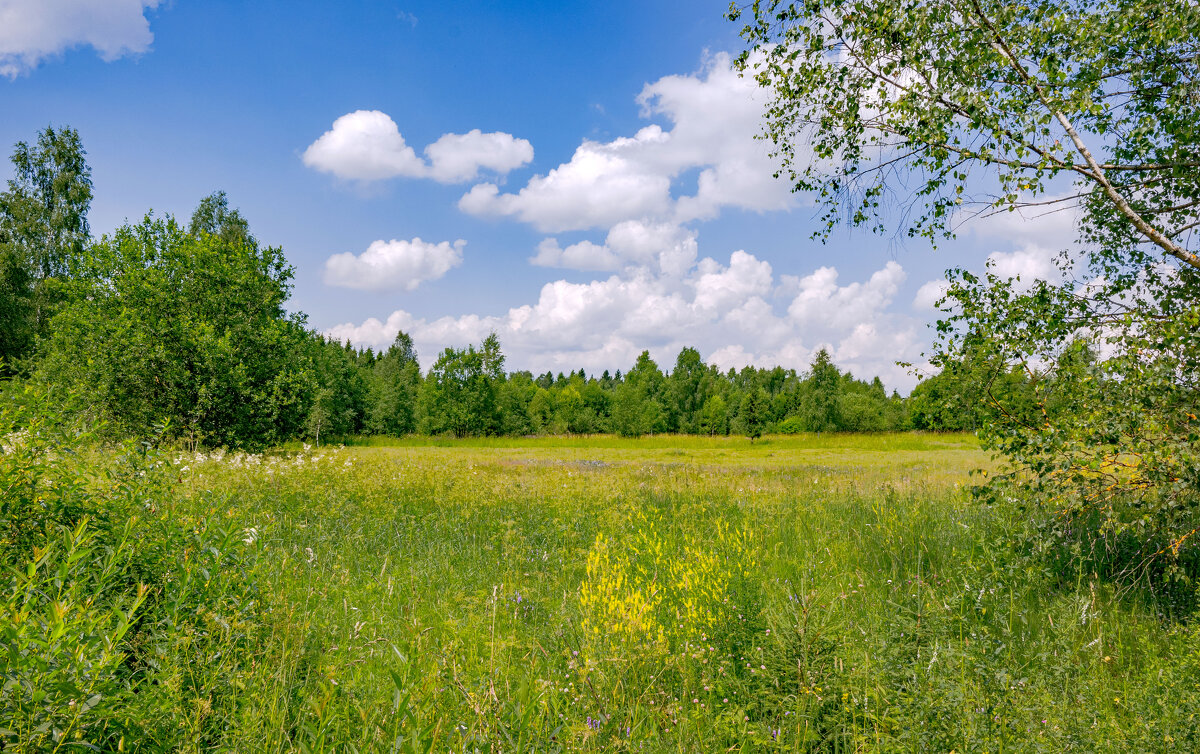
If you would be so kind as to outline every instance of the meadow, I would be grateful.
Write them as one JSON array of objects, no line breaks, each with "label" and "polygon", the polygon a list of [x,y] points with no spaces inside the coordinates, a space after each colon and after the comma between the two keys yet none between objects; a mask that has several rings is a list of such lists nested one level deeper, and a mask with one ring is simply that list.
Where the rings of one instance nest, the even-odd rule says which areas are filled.
[{"label": "meadow", "polygon": [[161,513],[196,526],[173,578],[227,584],[202,601],[165,657],[156,686],[173,700],[157,711],[132,705],[119,747],[154,751],[157,744],[139,736],[155,714],[159,740],[181,750],[304,751],[1194,751],[1200,749],[1200,634],[1186,621],[1166,618],[1152,600],[1079,571],[1071,575],[1021,551],[1026,513],[982,505],[967,494],[971,470],[991,467],[972,436],[906,434],[741,438],[615,437],[373,440],[349,447],[292,448],[267,454],[169,452]]}]

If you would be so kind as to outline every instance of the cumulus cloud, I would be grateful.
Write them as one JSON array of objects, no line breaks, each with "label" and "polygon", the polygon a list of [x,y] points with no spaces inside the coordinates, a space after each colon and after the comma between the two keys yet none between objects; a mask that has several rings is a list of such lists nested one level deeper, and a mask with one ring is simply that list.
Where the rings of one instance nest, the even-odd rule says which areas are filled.
[{"label": "cumulus cloud", "polygon": [[902,267],[894,261],[889,261],[884,268],[877,271],[865,282],[855,282],[845,286],[838,286],[838,270],[833,267],[822,267],[796,282],[797,292],[788,309],[788,314],[801,325],[840,328],[851,327],[871,319],[889,305],[906,277]]},{"label": "cumulus cloud", "polygon": [[104,61],[111,61],[128,55],[146,52],[154,39],[144,12],[157,7],[161,0],[3,0],[0,4],[0,74],[12,78],[32,70],[43,60],[79,46],[92,46]]},{"label": "cumulus cloud", "polygon": [[424,149],[426,159],[421,157],[407,144],[394,120],[382,111],[359,110],[342,116],[335,120],[331,128],[310,145],[302,155],[304,165],[346,180],[368,182],[400,177],[429,178],[442,183],[457,183],[475,179],[481,170],[504,174],[531,161],[534,153],[530,142],[502,132],[484,133],[477,129],[464,134],[445,134]]},{"label": "cumulus cloud", "polygon": [[324,281],[330,285],[368,291],[413,290],[423,282],[439,279],[462,262],[462,251],[466,241],[431,243],[416,238],[409,240],[374,241],[362,254],[356,256],[350,252],[333,255],[325,262]]},{"label": "cumulus cloud", "polygon": [[570,245],[564,249],[559,246],[557,239],[547,238],[542,241],[537,248],[537,254],[529,259],[534,266],[566,268],[585,271],[613,271],[621,266],[621,259],[605,246],[586,241]]},{"label": "cumulus cloud", "polygon": [[750,299],[766,295],[772,287],[772,270],[769,263],[757,259],[743,250],[733,252],[728,268],[724,268],[711,259],[706,259],[700,264],[699,274],[694,283],[695,291],[694,304],[699,310],[718,311],[729,309],[731,305],[745,302]]},{"label": "cumulus cloud", "polygon": [[301,158],[308,167],[349,180],[370,181],[402,176],[419,177],[425,173],[426,165],[406,143],[396,123],[384,112],[360,110],[338,117],[330,129],[308,147]]},{"label": "cumulus cloud", "polygon": [[929,280],[920,287],[914,297],[912,307],[919,311],[934,312],[939,311],[937,303],[949,289],[949,284],[945,279]]},{"label": "cumulus cloud", "polygon": [[[610,226],[622,220],[664,214],[670,206],[670,177],[652,172],[626,154],[624,147],[585,141],[576,151],[571,161],[557,167],[544,176],[535,176],[517,194],[501,193],[497,185],[489,183],[476,185],[460,199],[458,207],[466,213],[483,216],[509,216],[531,224],[545,233]],[[626,142],[642,140],[642,133]]]},{"label": "cumulus cloud", "polygon": [[483,133],[477,128],[465,134],[446,133],[423,150],[430,161],[429,175],[435,180],[445,183],[458,183],[476,179],[481,169],[503,175],[534,160],[531,142],[502,132]]},{"label": "cumulus cloud", "polygon": [[556,267],[586,271],[614,271],[622,269],[644,268],[672,277],[682,278],[696,263],[698,252],[696,232],[671,223],[654,223],[630,220],[621,222],[610,228],[604,243],[598,244],[585,240],[562,249],[555,238],[544,239],[538,247],[538,253],[529,260],[534,266]]},{"label": "cumulus cloud", "polygon": [[[503,193],[493,182],[476,185],[460,199],[459,209],[474,215],[512,217],[545,232],[609,228],[623,221],[667,222],[676,224],[714,216],[725,206],[760,211],[785,209],[794,203],[789,185],[772,177],[778,165],[770,156],[770,147],[754,138],[760,131],[766,95],[751,78],[740,78],[732,67],[729,54],[713,55],[699,74],[668,76],[646,86],[637,98],[645,118],[661,118],[670,128],[657,123],[645,126],[634,134],[606,142],[584,140],[569,161],[531,179],[516,193]],[[678,196],[677,185],[685,173],[698,170],[696,193]]]},{"label": "cumulus cloud", "polygon": [[1057,282],[1061,280],[1061,273],[1054,263],[1056,252],[1036,244],[1027,244],[1009,252],[995,252],[988,257],[988,264],[992,272],[1002,279],[1016,278],[1019,283],[1018,287],[1027,289],[1039,280]]}]

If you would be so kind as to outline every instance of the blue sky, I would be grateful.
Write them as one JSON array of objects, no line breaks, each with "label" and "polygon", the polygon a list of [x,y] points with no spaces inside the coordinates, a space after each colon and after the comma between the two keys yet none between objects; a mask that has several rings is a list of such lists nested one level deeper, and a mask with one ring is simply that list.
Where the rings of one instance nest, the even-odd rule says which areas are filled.
[{"label": "blue sky", "polygon": [[724,369],[750,363],[803,368],[819,346],[829,346],[841,366],[905,391],[915,380],[893,362],[918,361],[929,340],[930,302],[945,266],[980,268],[990,253],[1004,272],[1045,275],[1050,249],[1069,235],[1069,221],[1026,222],[1014,217],[975,227],[934,253],[924,241],[901,244],[863,232],[841,233],[824,246],[811,240],[813,208],[769,177],[773,164],[757,133],[764,95],[729,71],[729,57],[742,49],[723,2],[211,2],[124,0],[0,0],[0,143],[7,147],[51,124],[79,129],[94,172],[93,231],[102,234],[151,210],[187,217],[201,196],[223,189],[263,242],[282,246],[297,270],[292,306],[307,313],[313,326],[364,345],[386,345],[401,327],[414,336],[426,366],[443,346],[477,342],[492,329],[500,335],[512,369],[626,369],[645,347],[668,369],[680,347],[691,344]]}]

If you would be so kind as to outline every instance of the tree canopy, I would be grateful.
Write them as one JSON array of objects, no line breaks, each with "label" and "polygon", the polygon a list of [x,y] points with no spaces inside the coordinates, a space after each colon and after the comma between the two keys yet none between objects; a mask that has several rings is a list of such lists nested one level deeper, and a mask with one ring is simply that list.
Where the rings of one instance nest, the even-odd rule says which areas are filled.
[{"label": "tree canopy", "polygon": [[87,216],[92,197],[91,171],[78,132],[72,129],[48,127],[39,133],[33,145],[18,141],[12,156],[14,176],[0,195],[0,358],[8,362],[28,356],[37,338],[45,334],[58,294],[55,283],[62,280],[72,259],[81,255],[91,236]]},{"label": "tree canopy", "polygon": [[[1200,507],[1200,453],[1197,448],[1200,406],[1200,260],[1197,256],[1200,198],[1200,8],[1186,0],[1033,0],[919,0],[899,5],[879,0],[762,0],[730,10],[748,44],[739,65],[775,96],[765,116],[765,130],[796,190],[814,196],[825,207],[823,236],[840,222],[938,239],[973,217],[1001,212],[1072,212],[1078,220],[1078,244],[1060,255],[1054,280],[1021,281],[954,268],[932,360],[949,380],[972,386],[994,419],[979,423],[985,442],[1013,462],[1015,472],[986,487],[992,495],[1015,483],[1062,513],[1050,525],[1058,537],[1078,536],[1083,520],[1109,534],[1139,533],[1146,559],[1175,551],[1195,530]],[[918,412],[924,422],[937,403]],[[935,397],[932,385],[919,398]]]}]

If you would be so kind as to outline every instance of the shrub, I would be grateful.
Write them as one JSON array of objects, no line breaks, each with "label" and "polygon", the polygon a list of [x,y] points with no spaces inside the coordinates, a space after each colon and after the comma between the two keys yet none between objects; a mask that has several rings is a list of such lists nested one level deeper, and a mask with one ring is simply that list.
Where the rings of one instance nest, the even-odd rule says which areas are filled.
[{"label": "shrub", "polygon": [[257,637],[257,604],[247,556],[254,539],[202,509],[190,513],[175,489],[170,466],[150,443],[100,447],[84,426],[60,418],[62,400],[33,387],[16,387],[0,398],[0,551],[8,572],[0,583],[0,675],[5,703],[0,708],[0,749],[35,752],[68,744],[104,749],[130,748],[170,749],[181,743],[216,743],[237,708],[240,677]]}]

